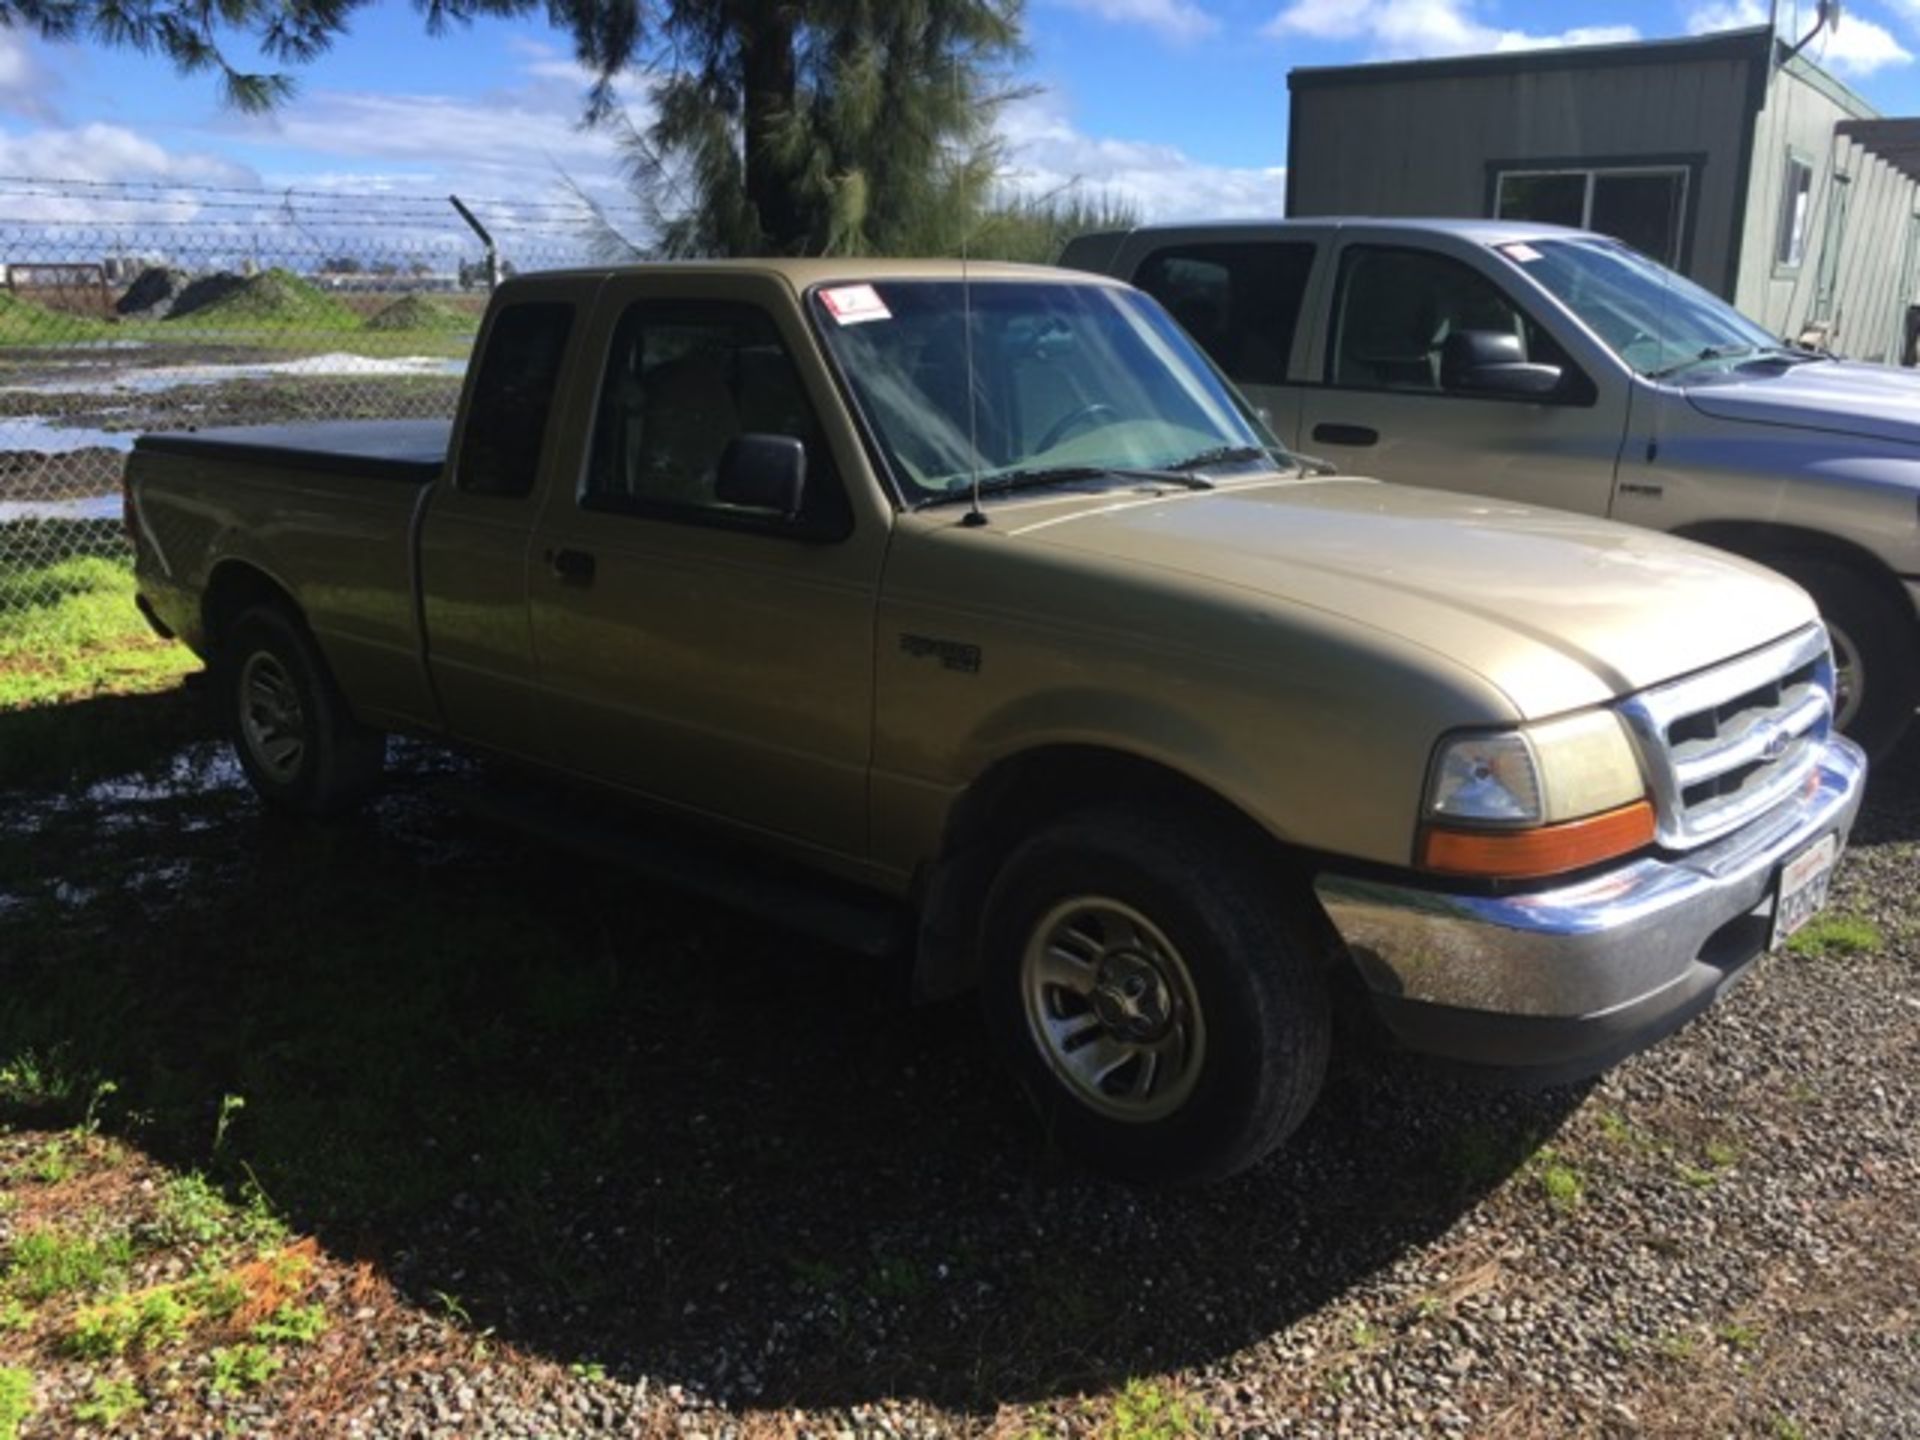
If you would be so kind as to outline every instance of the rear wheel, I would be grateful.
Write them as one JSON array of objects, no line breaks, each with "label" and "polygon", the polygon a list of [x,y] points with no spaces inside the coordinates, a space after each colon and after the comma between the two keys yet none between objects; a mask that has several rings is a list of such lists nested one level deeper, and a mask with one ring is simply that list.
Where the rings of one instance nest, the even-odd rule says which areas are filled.
[{"label": "rear wheel", "polygon": [[1330,1026],[1323,933],[1304,903],[1290,903],[1277,876],[1248,856],[1246,845],[1204,823],[1129,808],[1083,812],[1049,826],[1014,850],[992,887],[987,904],[983,1000],[989,1025],[1054,1141],[1078,1159],[1124,1178],[1176,1182],[1217,1179],[1253,1164],[1298,1127],[1316,1099],[1326,1068]]},{"label": "rear wheel", "polygon": [[377,785],[384,760],[385,736],[355,722],[315,645],[298,621],[276,605],[245,610],[228,628],[222,646],[220,700],[237,755],[252,785],[266,802],[277,809],[317,817],[337,816],[358,806]]},{"label": "rear wheel", "polygon": [[1832,561],[1781,556],[1768,562],[1805,588],[1817,603],[1832,640],[1836,670],[1836,723],[1877,760],[1891,753],[1911,725],[1920,702],[1920,642],[1909,607],[1899,604],[1856,572]]}]

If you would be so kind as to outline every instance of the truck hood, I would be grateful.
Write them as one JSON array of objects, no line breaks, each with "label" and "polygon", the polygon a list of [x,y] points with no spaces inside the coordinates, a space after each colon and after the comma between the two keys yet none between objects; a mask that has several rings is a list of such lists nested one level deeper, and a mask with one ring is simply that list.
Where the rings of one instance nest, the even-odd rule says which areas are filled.
[{"label": "truck hood", "polygon": [[1718,419],[1863,436],[1920,447],[1920,373],[1883,366],[1840,361],[1819,361],[1778,368],[1761,364],[1739,367],[1722,376],[1687,387],[1686,398],[1696,410]]},{"label": "truck hood", "polygon": [[1504,693],[1523,718],[1538,718],[1620,697],[1759,647],[1814,620],[1816,611],[1802,591],[1773,573],[1715,550],[1619,524],[1483,498],[1340,477],[1233,484],[1214,491],[1158,497],[1067,501],[1065,514],[1045,503],[1002,513],[1015,539],[1170,572],[1262,602],[1303,607],[1396,636],[1477,673]]}]

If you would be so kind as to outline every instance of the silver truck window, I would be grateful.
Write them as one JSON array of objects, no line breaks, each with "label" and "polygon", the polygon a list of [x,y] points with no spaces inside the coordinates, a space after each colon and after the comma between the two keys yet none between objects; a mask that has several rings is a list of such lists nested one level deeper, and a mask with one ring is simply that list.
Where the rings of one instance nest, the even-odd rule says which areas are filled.
[{"label": "silver truck window", "polygon": [[1173,245],[1153,251],[1137,269],[1132,282],[1157,299],[1237,384],[1285,385],[1299,317],[1317,247],[1311,243],[1244,242]]},{"label": "silver truck window", "polygon": [[715,496],[719,464],[730,442],[746,433],[800,438],[807,451],[807,485],[799,525],[812,529],[850,524],[850,513],[819,424],[798,371],[770,316],[753,305],[736,302],[674,300],[636,302],[625,311],[614,333],[601,388],[582,498],[605,507],[686,520],[744,518]]},{"label": "silver truck window", "polygon": [[1328,383],[1344,388],[1442,394],[1442,359],[1448,337],[1458,331],[1487,331],[1517,336],[1528,360],[1568,367],[1570,362],[1545,333],[1491,280],[1457,260],[1428,251],[1353,245],[1342,256],[1335,305],[1335,334],[1328,361]]},{"label": "silver truck window", "polygon": [[878,444],[908,505],[952,495],[975,478],[1049,467],[1142,469],[1171,465],[1222,450],[1278,448],[1231,387],[1155,302],[1134,291],[1103,284],[987,281],[965,285],[956,281],[900,281],[821,287],[811,297],[814,320]]},{"label": "silver truck window", "polygon": [[518,499],[530,495],[535,481],[554,389],[566,351],[575,306],[556,302],[508,304],[496,314],[488,330],[461,437],[455,485],[466,493]]},{"label": "silver truck window", "polygon": [[1496,247],[1498,252],[1568,309],[1624,362],[1643,375],[1663,374],[1684,365],[1738,360],[1778,346],[1768,332],[1701,287],[1623,245],[1606,240],[1541,240]]}]

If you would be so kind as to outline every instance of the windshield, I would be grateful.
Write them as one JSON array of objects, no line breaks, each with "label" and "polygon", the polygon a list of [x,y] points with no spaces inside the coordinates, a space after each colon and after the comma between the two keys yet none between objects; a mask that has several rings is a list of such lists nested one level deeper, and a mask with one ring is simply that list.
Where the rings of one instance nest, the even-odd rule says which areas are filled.
[{"label": "windshield", "polygon": [[1709,292],[1624,245],[1606,241],[1553,239],[1498,246],[1499,252],[1557,298],[1580,319],[1622,360],[1642,375],[1657,376],[1716,360],[1732,360],[1781,349],[1775,337]]},{"label": "windshield", "polygon": [[[1102,474],[1223,463],[1274,465],[1276,443],[1161,308],[1142,294],[1113,287],[1073,283],[917,281],[831,286],[813,292],[819,330],[848,379],[909,505],[965,495],[974,481],[1095,480]],[[968,403],[969,358],[973,375],[971,414]]]}]

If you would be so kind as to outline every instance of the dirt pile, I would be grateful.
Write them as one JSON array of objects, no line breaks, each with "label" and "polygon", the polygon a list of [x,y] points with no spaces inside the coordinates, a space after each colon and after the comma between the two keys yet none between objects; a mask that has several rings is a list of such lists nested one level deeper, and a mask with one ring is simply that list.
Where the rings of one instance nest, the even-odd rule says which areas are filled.
[{"label": "dirt pile", "polygon": [[446,331],[471,330],[477,326],[477,316],[445,302],[421,295],[409,295],[393,302],[369,317],[365,323],[366,329],[385,332],[423,330]]},{"label": "dirt pile", "polygon": [[164,319],[173,309],[179,298],[193,284],[192,277],[185,271],[174,267],[152,266],[142,271],[116,303],[115,308],[119,315],[148,319]]},{"label": "dirt pile", "polygon": [[359,328],[359,316],[308,282],[283,269],[275,268],[250,277],[221,272],[195,279],[175,300],[169,318],[176,321],[190,318],[196,323],[287,326],[308,329],[346,330]]}]

